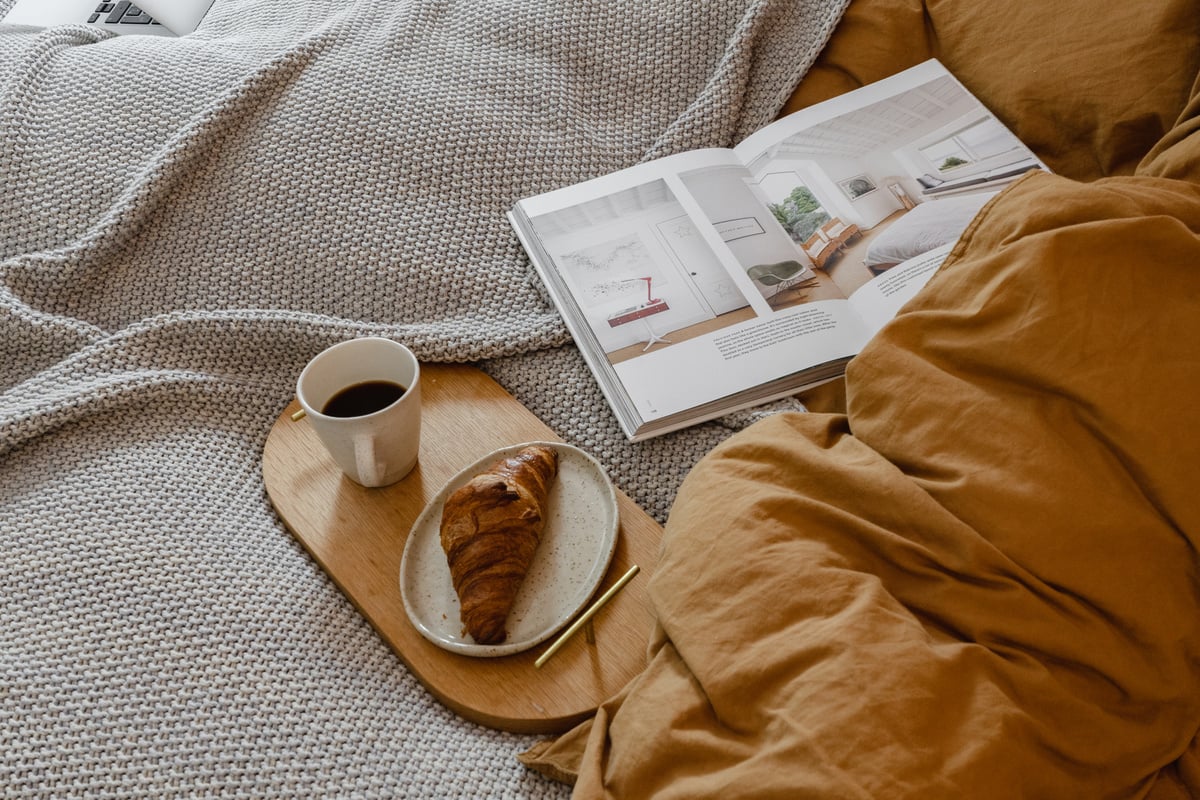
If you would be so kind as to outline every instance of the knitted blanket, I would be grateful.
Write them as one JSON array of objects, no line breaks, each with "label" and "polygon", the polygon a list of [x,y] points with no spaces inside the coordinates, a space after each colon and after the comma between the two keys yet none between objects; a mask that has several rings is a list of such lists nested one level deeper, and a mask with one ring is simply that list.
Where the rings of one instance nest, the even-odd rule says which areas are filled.
[{"label": "knitted blanket", "polygon": [[299,369],[319,349],[355,335],[382,334],[406,342],[426,361],[478,362],[563,436],[600,457],[618,484],[661,520],[683,475],[701,455],[753,415],[713,423],[639,446],[624,441],[502,215],[515,200],[684,148],[728,144],[770,120],[820,50],[846,0],[632,0],[600,3],[361,0],[217,0],[198,32],[179,39],[101,34],[77,25],[47,30],[0,28],[0,584],[0,779],[7,797],[146,796],[558,797],[566,790],[524,770],[513,757],[530,741],[456,719],[425,692],[281,525],[261,485],[261,452],[269,427],[291,398]]}]

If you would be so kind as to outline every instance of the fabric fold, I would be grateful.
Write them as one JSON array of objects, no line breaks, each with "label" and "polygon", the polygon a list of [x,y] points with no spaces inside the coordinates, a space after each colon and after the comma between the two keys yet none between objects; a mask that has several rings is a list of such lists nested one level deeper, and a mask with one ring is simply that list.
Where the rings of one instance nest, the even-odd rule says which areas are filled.
[{"label": "fabric fold", "polygon": [[1164,793],[1185,778],[1200,717],[1197,518],[1190,477],[1200,460],[1191,397],[1200,386],[1200,271],[1200,193],[1193,184],[1150,177],[1111,178],[1088,185],[1041,173],[1016,183],[985,209],[929,284],[853,361],[847,374],[848,414],[781,414],[759,422],[718,445],[685,479],[670,516],[650,591],[660,631],[648,666],[606,713],[590,721],[583,750],[575,733],[538,755],[577,766],[576,797],[687,797],[879,797],[1140,796],[1157,786]]},{"label": "fabric fold", "polygon": [[[185,790],[256,796],[561,797],[562,788],[527,772],[512,757],[530,741],[459,720],[422,688],[282,525],[263,490],[260,451],[306,360],[335,341],[370,334],[399,338],[427,361],[483,362],[568,441],[591,451],[630,494],[662,516],[685,469],[730,430],[716,423],[643,449],[625,441],[556,312],[547,302],[504,215],[517,199],[632,165],[652,151],[725,144],[737,126],[776,114],[774,103],[815,58],[846,0],[723,0],[701,6],[671,0],[601,3],[218,0],[193,35],[100,37],[84,29],[0,29],[0,411],[0,631],[0,685],[11,688],[0,707],[0,771],[21,795],[63,797],[101,787],[129,795],[168,796]],[[773,24],[740,27],[757,14]]]}]

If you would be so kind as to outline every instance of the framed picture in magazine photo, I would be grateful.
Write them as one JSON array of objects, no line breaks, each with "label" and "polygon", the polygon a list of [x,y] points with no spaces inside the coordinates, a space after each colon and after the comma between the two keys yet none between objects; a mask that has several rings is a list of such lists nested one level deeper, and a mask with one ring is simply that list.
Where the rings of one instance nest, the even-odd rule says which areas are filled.
[{"label": "framed picture in magazine photo", "polygon": [[856,200],[877,190],[878,188],[873,180],[865,174],[860,174],[837,183],[851,200]]}]

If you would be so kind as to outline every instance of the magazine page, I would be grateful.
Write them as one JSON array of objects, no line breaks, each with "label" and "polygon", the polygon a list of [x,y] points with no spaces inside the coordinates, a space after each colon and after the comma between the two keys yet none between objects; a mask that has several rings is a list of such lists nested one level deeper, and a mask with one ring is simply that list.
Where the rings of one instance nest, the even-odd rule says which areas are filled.
[{"label": "magazine page", "polygon": [[928,280],[982,206],[1002,188],[1030,170],[1048,168],[935,59],[881,81],[792,114],[753,134],[734,148],[751,173],[754,184],[819,273],[828,276],[864,315],[872,331],[882,327]]},{"label": "magazine page", "polygon": [[985,201],[1028,170],[1046,167],[937,61],[930,61],[879,82],[786,117],[757,132],[732,149],[701,150],[660,159],[520,202],[510,217],[627,434],[635,437],[678,427],[795,391],[831,376],[924,285]]},{"label": "magazine page", "polygon": [[[615,364],[614,369],[636,404],[637,415],[646,423],[668,420],[698,406],[711,405],[711,411],[690,418],[693,422],[787,395],[840,374],[842,365],[865,345],[871,333],[846,300],[832,300],[809,304],[730,325],[708,335],[673,342],[669,333],[670,348],[651,349]],[[764,391],[753,391],[770,383],[773,387]],[[713,402],[723,398],[728,402],[713,406]]]},{"label": "magazine page", "polygon": [[873,332],[878,331],[918,292],[939,268],[974,217],[997,192],[991,191],[971,191],[926,202],[895,213],[866,233],[860,249],[864,265],[875,277],[853,292],[850,303]]},{"label": "magazine page", "polygon": [[515,224],[571,330],[620,417],[622,405],[636,427],[730,397],[727,407],[741,402],[733,396],[786,377],[848,358],[865,342],[866,330],[835,283],[816,270],[758,191],[747,169],[730,150],[704,150],[673,156],[520,202]]},{"label": "magazine page", "polygon": [[890,269],[884,274],[864,285],[851,296],[849,303],[873,334],[894,318],[908,301],[915,296],[938,269],[953,247],[953,243],[947,243],[912,258]]},{"label": "magazine page", "polygon": [[[521,201],[517,206],[527,228],[583,310],[593,318],[604,317],[661,299],[669,305],[655,322],[677,329],[741,308],[753,314],[769,314],[788,305],[788,289],[802,284],[811,287],[818,277],[751,181],[750,175],[731,150],[709,149],[675,155]],[[628,330],[606,330],[602,325],[597,332],[607,351],[617,342],[635,343]],[[821,296],[844,299],[846,295],[829,281]]]}]

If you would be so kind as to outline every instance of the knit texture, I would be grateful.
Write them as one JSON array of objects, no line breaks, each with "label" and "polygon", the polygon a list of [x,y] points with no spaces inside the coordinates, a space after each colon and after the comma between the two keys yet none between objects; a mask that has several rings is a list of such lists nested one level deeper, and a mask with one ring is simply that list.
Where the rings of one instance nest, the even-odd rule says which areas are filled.
[{"label": "knit texture", "polygon": [[618,485],[661,521],[680,481],[701,455],[755,415],[740,415],[637,445],[626,442],[503,216],[516,200],[679,150],[732,143],[770,120],[817,55],[846,0],[479,2],[217,0],[198,32],[179,39],[109,36],[81,27],[0,30],[0,584],[0,782],[5,797],[562,797],[567,789],[525,771],[514,758],[531,740],[463,722],[429,696],[281,525],[262,488],[261,453],[268,429],[293,396],[296,375],[311,355],[339,340],[372,333],[404,341],[425,361],[478,362],[564,438],[598,456]]}]

